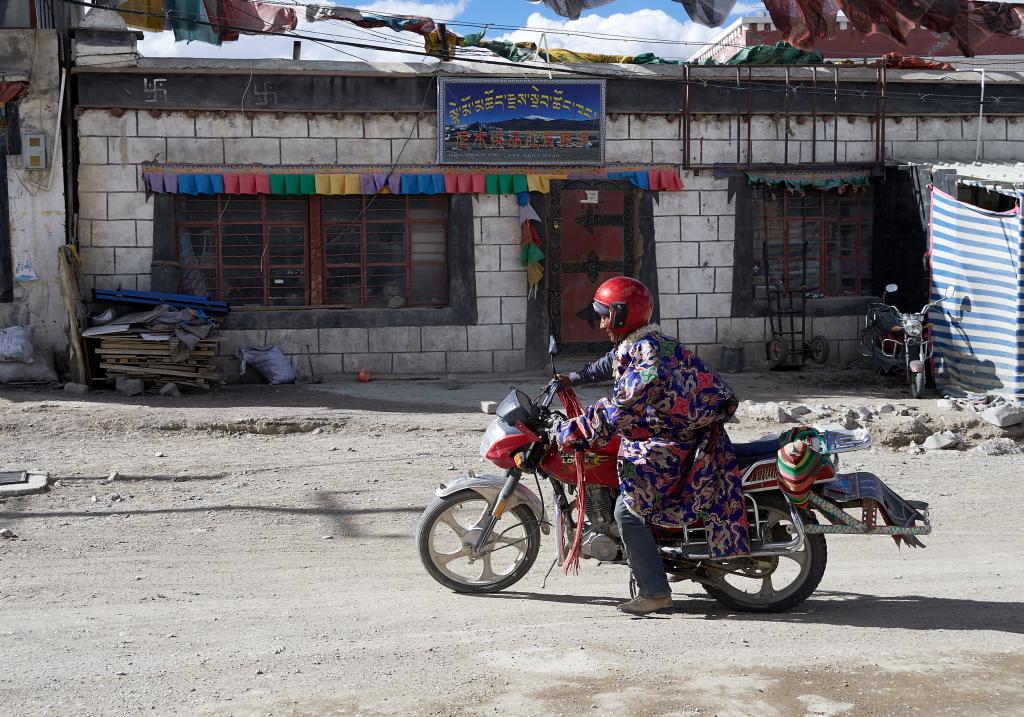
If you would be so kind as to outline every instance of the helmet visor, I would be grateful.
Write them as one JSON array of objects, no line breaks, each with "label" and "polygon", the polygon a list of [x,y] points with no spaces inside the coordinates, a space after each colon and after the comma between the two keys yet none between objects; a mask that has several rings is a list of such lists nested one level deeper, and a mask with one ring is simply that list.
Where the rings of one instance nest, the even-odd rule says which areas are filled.
[{"label": "helmet visor", "polygon": [[592,305],[594,312],[600,316],[605,317],[610,316],[611,311],[608,306],[597,301],[594,301]]}]

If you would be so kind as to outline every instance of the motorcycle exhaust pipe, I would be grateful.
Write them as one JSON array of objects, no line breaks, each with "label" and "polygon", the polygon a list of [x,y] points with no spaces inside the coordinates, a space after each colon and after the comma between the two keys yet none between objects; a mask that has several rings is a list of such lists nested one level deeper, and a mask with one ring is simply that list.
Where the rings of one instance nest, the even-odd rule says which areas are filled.
[{"label": "motorcycle exhaust pipe", "polygon": [[[796,533],[791,540],[786,542],[766,543],[754,550],[748,555],[736,557],[749,557],[753,558],[766,557],[775,557],[797,552],[803,549],[805,537],[804,525],[795,506],[790,505],[790,513],[791,521]],[[684,548],[668,547],[658,547],[660,552],[675,559],[690,560],[714,560],[707,551],[702,553],[689,551]]]}]

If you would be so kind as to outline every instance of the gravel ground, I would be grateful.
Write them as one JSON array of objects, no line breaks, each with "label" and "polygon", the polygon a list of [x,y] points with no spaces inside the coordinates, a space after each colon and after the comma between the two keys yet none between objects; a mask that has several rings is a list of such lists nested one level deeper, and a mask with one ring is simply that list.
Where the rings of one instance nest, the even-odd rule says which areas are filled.
[{"label": "gravel ground", "polygon": [[[1024,608],[1022,604],[1024,534],[1011,506],[1024,502],[1024,456],[958,451],[915,453],[885,446],[845,456],[844,467],[875,471],[904,496],[930,502],[935,529],[924,550],[898,549],[887,537],[829,536],[829,567],[817,592],[798,609],[783,615],[757,616],[729,613],[692,583],[677,583],[674,611],[651,619],[628,618],[613,609],[628,594],[625,568],[584,562],[579,576],[543,578],[554,549],[548,537],[533,572],[506,592],[486,597],[455,595],[430,580],[418,560],[413,539],[415,523],[437,484],[481,465],[476,449],[490,417],[472,409],[483,398],[498,398],[507,382],[477,383],[447,392],[432,382],[400,381],[287,387],[238,386],[201,396],[124,398],[103,392],[72,399],[55,390],[6,390],[0,398],[0,468],[46,470],[57,483],[46,493],[0,501],[0,525],[18,536],[0,540],[0,713],[7,715],[536,715],[611,712],[627,715],[1024,715]],[[961,429],[971,446],[1002,433],[962,413],[938,410],[935,400],[910,401],[906,389],[861,372],[731,376],[741,398],[827,403],[839,409],[890,403],[933,428]],[[729,433],[743,441],[783,428],[743,413]],[[881,434],[897,433],[896,418],[866,422]],[[525,387],[540,384],[540,377],[518,377]]]}]

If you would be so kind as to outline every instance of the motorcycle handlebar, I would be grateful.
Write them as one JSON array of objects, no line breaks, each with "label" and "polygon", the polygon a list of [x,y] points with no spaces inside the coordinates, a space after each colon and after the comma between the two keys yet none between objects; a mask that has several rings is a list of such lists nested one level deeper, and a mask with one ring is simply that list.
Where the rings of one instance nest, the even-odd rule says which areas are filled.
[{"label": "motorcycle handlebar", "polygon": [[926,304],[922,309],[920,313],[923,315],[927,315],[927,314],[932,308],[936,307],[944,301],[949,298],[954,298],[952,297],[941,297],[938,299],[933,301]]}]

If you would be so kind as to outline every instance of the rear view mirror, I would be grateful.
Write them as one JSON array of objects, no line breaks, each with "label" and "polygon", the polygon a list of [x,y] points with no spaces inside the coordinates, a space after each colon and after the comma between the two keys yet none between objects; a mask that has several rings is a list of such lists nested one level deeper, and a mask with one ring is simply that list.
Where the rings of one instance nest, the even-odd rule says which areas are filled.
[{"label": "rear view mirror", "polygon": [[558,355],[558,348],[557,343],[554,336],[550,334],[549,339],[549,344],[548,351],[549,355],[553,357]]},{"label": "rear view mirror", "polygon": [[890,283],[885,286],[886,293],[894,293],[899,289],[897,284]]},{"label": "rear view mirror", "polygon": [[944,292],[944,297],[947,299],[953,298],[955,294],[955,288],[951,285],[947,285],[947,286]]}]

